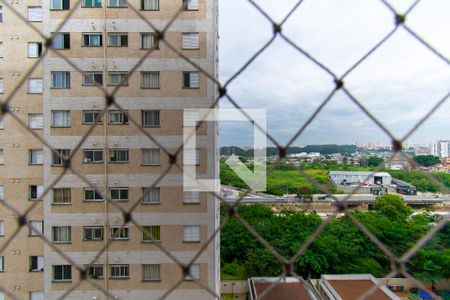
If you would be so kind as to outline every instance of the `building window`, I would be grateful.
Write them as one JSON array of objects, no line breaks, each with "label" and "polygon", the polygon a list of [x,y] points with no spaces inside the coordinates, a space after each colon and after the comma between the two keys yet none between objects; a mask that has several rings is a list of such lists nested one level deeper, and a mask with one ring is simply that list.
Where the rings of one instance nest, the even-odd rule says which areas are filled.
[{"label": "building window", "polygon": [[34,292],[30,292],[30,296],[29,300],[45,300],[44,296],[44,292],[42,291],[32,291]]},{"label": "building window", "polygon": [[200,280],[200,265],[198,264],[192,264],[189,269],[189,276],[188,274],[185,278],[185,280],[194,280],[192,279]]},{"label": "building window", "polygon": [[29,22],[42,22],[43,17],[42,8],[43,7],[28,7],[27,12],[27,18]]},{"label": "building window", "polygon": [[42,78],[30,78],[28,81],[28,92],[32,94],[37,93],[39,94],[43,92],[43,82]]},{"label": "building window", "polygon": [[90,188],[85,188],[84,191],[84,201],[102,201],[103,199],[102,195],[95,190],[96,189]]},{"label": "building window", "polygon": [[41,56],[42,50],[42,43],[35,42],[31,42],[29,43],[28,44],[28,57],[31,58],[37,58]]},{"label": "building window", "polygon": [[200,195],[199,191],[185,191],[183,197],[183,202],[186,203],[200,203]]},{"label": "building window", "polygon": [[199,88],[199,72],[183,72],[183,87],[186,88]]},{"label": "building window", "polygon": [[29,188],[29,200],[41,200],[40,197],[41,199],[44,189],[43,185],[30,185]]},{"label": "building window", "polygon": [[161,280],[160,273],[160,264],[143,264],[142,267],[142,280],[145,281],[157,281]]},{"label": "building window", "polygon": [[109,124],[114,125],[119,125],[128,124],[128,112],[116,111],[109,111]]},{"label": "building window", "polygon": [[2,149],[0,149],[0,165],[3,165],[4,163],[4,150]]},{"label": "building window", "polygon": [[142,165],[160,165],[160,149],[142,149]]},{"label": "building window", "polygon": [[83,38],[83,42],[82,46],[89,47],[98,47],[102,46],[102,34],[100,33],[84,33],[82,34]]},{"label": "building window", "polygon": [[66,111],[64,110],[62,111],[51,111],[52,117],[52,127],[70,127],[71,125],[71,116],[70,111]]},{"label": "building window", "polygon": [[53,268],[53,280],[55,281],[59,281],[70,282],[72,277],[71,274],[71,265],[54,265]]},{"label": "building window", "polygon": [[32,165],[42,165],[43,163],[43,150],[41,149],[33,149],[29,150],[29,164]]},{"label": "building window", "polygon": [[128,73],[126,72],[108,72],[108,84],[114,86],[116,86],[120,85],[124,86],[128,85]]},{"label": "building window", "polygon": [[4,51],[3,46],[3,42],[0,42],[0,58],[3,58]]},{"label": "building window", "polygon": [[159,49],[159,44],[156,37],[156,33],[141,33],[141,49]]},{"label": "building window", "polygon": [[113,279],[128,279],[129,277],[129,265],[110,265],[110,278]]},{"label": "building window", "polygon": [[97,111],[83,111],[83,124],[92,124],[96,123],[97,124],[102,124],[103,122],[103,112],[101,111],[95,110]]},{"label": "building window", "polygon": [[31,231],[30,229],[29,235],[32,236],[38,236],[43,234],[43,221],[30,221]]},{"label": "building window", "polygon": [[4,264],[4,256],[0,256],[0,272],[4,272],[5,271]]},{"label": "building window", "polygon": [[44,271],[44,257],[42,256],[30,256],[30,269],[29,267],[30,272],[39,272]]},{"label": "building window", "polygon": [[127,7],[127,5],[126,0],[108,0],[108,7]]},{"label": "building window", "polygon": [[53,242],[56,243],[71,243],[71,227],[69,226],[53,226],[52,229],[52,234]]},{"label": "building window", "polygon": [[83,150],[83,162],[86,163],[99,163],[103,162],[103,150],[99,149],[96,149],[92,150]]},{"label": "building window", "polygon": [[183,2],[185,10],[190,11],[200,10],[199,9],[199,4],[198,0],[183,0]]},{"label": "building window", "polygon": [[199,49],[199,33],[183,33],[182,36],[182,49]]},{"label": "building window", "polygon": [[188,226],[184,226],[184,230],[183,241],[186,242],[199,242],[200,240],[200,226],[194,226],[190,225]]},{"label": "building window", "polygon": [[159,242],[160,240],[160,226],[143,226],[143,241],[146,242]]},{"label": "building window", "polygon": [[70,8],[70,1],[68,0],[51,0],[50,7],[51,10],[69,10]]},{"label": "building window", "polygon": [[97,7],[101,7],[102,5],[102,1],[100,0],[83,0],[82,5],[82,7],[90,8]]},{"label": "building window", "polygon": [[156,127],[160,126],[160,111],[158,110],[145,110],[143,111],[142,112],[142,125],[145,126],[152,127]]},{"label": "building window", "polygon": [[4,117],[1,117],[0,120],[0,129],[4,129]]},{"label": "building window", "polygon": [[141,88],[146,88],[159,89],[160,87],[160,72],[158,71],[145,71],[141,72]]},{"label": "building window", "polygon": [[84,72],[83,75],[83,80],[82,84],[85,86],[93,86],[98,85],[102,86],[103,84],[103,73],[101,72]]},{"label": "building window", "polygon": [[103,269],[104,269],[103,265],[90,265],[86,267],[88,272],[89,278],[94,279],[102,279],[104,275],[104,273]]},{"label": "building window", "polygon": [[200,161],[200,153],[199,149],[184,149],[184,156],[185,154],[184,161],[184,165],[199,165]]},{"label": "building window", "polygon": [[0,220],[0,236],[4,236],[5,234],[4,225],[4,221],[2,220]]},{"label": "building window", "polygon": [[0,93],[4,93],[4,85],[3,78],[0,78]]},{"label": "building window", "polygon": [[0,185],[0,201],[3,201],[5,199],[4,196],[4,186],[2,185]]},{"label": "building window", "polygon": [[115,240],[128,240],[129,238],[129,228],[127,227],[111,227],[110,230],[110,239]]},{"label": "building window", "polygon": [[58,89],[69,89],[70,87],[70,72],[66,71],[55,71],[51,72],[51,88]]},{"label": "building window", "polygon": [[159,10],[159,0],[141,0],[141,9],[144,10],[151,10],[155,11]]},{"label": "building window", "polygon": [[128,33],[108,33],[108,46],[117,47],[123,47],[128,46]]},{"label": "building window", "polygon": [[70,157],[70,149],[54,149],[56,150],[52,151],[52,166],[62,166],[66,160],[67,161]]},{"label": "building window", "polygon": [[4,7],[0,6],[0,22],[3,22],[3,8]]},{"label": "building window", "polygon": [[71,189],[69,188],[54,188],[53,191],[53,203],[58,204],[66,204],[71,203]]},{"label": "building window", "polygon": [[143,198],[142,202],[144,203],[153,204],[159,204],[160,202],[160,188],[158,187],[155,187],[151,188],[143,188]]},{"label": "building window", "polygon": [[103,240],[103,227],[98,226],[96,227],[83,227],[83,239],[86,240]]},{"label": "building window", "polygon": [[110,162],[117,163],[124,163],[129,162],[129,150],[127,149],[110,149],[109,152],[109,158]]},{"label": "building window", "polygon": [[63,33],[57,32],[59,33],[55,33],[53,39],[52,44],[52,48],[55,49],[70,49],[70,33]]},{"label": "building window", "polygon": [[42,129],[43,127],[43,114],[28,114],[28,125],[30,129]]},{"label": "building window", "polygon": [[120,201],[128,201],[129,199],[129,192],[128,188],[111,188],[110,190],[111,200]]}]

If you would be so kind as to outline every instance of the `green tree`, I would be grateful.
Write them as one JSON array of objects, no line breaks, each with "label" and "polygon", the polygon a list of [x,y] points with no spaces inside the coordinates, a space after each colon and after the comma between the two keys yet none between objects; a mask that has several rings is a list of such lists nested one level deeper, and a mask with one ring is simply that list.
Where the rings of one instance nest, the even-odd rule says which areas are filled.
[{"label": "green tree", "polygon": [[384,159],[380,157],[372,156],[373,157],[369,157],[367,162],[368,164],[368,166],[372,167],[376,167],[384,162]]},{"label": "green tree", "polygon": [[297,189],[297,193],[296,197],[302,201],[312,201],[313,199],[313,193],[312,189],[308,186],[301,186]]},{"label": "green tree", "polygon": [[373,205],[373,209],[393,221],[405,221],[408,216],[412,214],[412,209],[404,203],[403,198],[397,195],[386,194],[378,197]]},{"label": "green tree", "polygon": [[439,157],[438,157],[431,155],[417,155],[419,156],[414,156],[413,159],[416,163],[422,166],[432,166],[438,164],[440,161]]}]

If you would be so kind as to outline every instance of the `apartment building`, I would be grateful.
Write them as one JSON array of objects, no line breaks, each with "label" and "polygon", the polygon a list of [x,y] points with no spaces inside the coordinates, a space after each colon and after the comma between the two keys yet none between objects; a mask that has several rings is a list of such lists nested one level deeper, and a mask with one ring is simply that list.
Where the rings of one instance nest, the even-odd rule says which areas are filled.
[{"label": "apartment building", "polygon": [[[26,1],[16,0],[0,7],[0,99],[4,100],[14,92],[9,109],[29,128],[24,128],[9,115],[5,116],[0,125],[0,198],[4,205],[0,206],[0,255],[0,299],[157,299],[169,292],[166,299],[213,299],[212,292],[219,294],[219,235],[206,244],[219,225],[218,201],[207,192],[183,189],[183,171],[173,165],[166,152],[174,153],[183,144],[183,123],[184,109],[210,108],[216,96],[216,88],[211,80],[175,52],[180,52],[210,74],[217,75],[217,1],[213,0],[34,0]],[[183,160],[183,150],[176,158],[178,164],[195,164],[198,178],[214,179],[218,177],[217,126],[215,122],[206,122],[197,129],[196,147],[193,161]],[[158,40],[158,35],[149,23],[161,30],[179,12],[177,17],[164,34],[164,39],[170,46]],[[186,265],[202,249],[191,268],[187,277],[172,257]],[[109,93],[115,91],[113,100],[123,111],[114,105],[107,106],[102,89]],[[33,230],[18,225],[19,215],[26,213],[27,222]],[[138,225],[124,220],[124,212],[132,211],[131,216]],[[50,46],[36,31],[53,38]],[[52,151],[35,136],[41,137],[56,151]],[[69,170],[65,169],[65,157],[71,157]],[[114,297],[107,297],[98,287],[110,292]],[[86,268],[86,274],[80,274],[78,267]],[[43,234],[50,243],[44,243],[39,233]],[[195,281],[208,288],[209,292]],[[14,14],[13,9],[23,17]]]},{"label": "apartment building", "polygon": [[440,158],[445,158],[450,157],[450,140],[440,140],[438,141],[437,141],[432,144],[430,154],[436,156]]}]

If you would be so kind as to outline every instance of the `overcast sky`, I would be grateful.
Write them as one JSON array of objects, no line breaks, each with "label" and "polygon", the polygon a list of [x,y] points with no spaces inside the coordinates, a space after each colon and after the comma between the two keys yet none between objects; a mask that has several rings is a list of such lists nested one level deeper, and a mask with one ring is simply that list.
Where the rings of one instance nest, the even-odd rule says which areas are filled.
[{"label": "overcast sky", "polygon": [[[400,138],[428,111],[450,91],[450,66],[436,56],[407,33],[401,27],[389,40],[345,79],[345,85],[356,98]],[[228,93],[244,108],[267,108],[268,131],[281,143],[286,143],[332,90],[334,86],[332,78],[282,39],[278,37],[228,88]],[[305,0],[284,25],[283,32],[293,41],[338,75],[342,74],[384,37],[394,26],[394,15],[378,0]],[[238,70],[243,64],[272,37],[272,25],[246,0],[219,0],[220,64],[220,79],[223,83]],[[294,145],[311,144],[367,142],[389,142],[387,137],[343,92],[338,92]],[[407,24],[446,57],[450,58],[450,0],[422,0],[407,17]],[[407,142],[411,143],[426,144],[438,139],[450,139],[450,98]],[[252,132],[249,123],[221,123],[220,139],[222,145],[234,145],[243,146],[252,144]],[[276,21],[281,21],[298,0],[258,0],[258,4]],[[397,11],[404,12],[414,1],[390,0]],[[230,103],[222,101],[220,106],[225,107]]]}]

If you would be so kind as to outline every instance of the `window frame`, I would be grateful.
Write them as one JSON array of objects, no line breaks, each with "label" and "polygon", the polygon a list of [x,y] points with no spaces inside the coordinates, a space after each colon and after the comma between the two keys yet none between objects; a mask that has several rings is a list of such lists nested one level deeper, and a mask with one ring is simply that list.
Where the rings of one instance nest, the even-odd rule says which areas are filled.
[{"label": "window frame", "polygon": [[[63,187],[59,187],[57,188],[53,188],[52,191],[52,204],[55,205],[66,205],[71,204],[71,188]],[[60,199],[56,199],[56,197],[57,193],[61,195],[63,197]],[[67,200],[68,198],[68,202]]]},{"label": "window frame", "polygon": [[91,0],[92,3],[98,4],[100,5],[86,5],[86,0],[83,0],[81,6],[83,8],[101,8],[102,6],[102,1],[100,0]]},{"label": "window frame", "polygon": [[[116,279],[114,280],[121,279],[129,279],[130,277],[130,265],[126,264],[110,264],[109,273],[109,279]],[[113,277],[113,268],[120,268],[119,271],[119,273],[124,273],[124,275],[114,275]]]},{"label": "window frame", "polygon": [[[104,237],[104,227],[102,226],[83,226],[83,241],[103,241]],[[88,238],[86,234],[90,229],[90,238]],[[100,235],[99,236],[95,233],[100,233]],[[100,232],[97,232],[97,230],[100,230]]]},{"label": "window frame", "polygon": [[[86,87],[93,86],[103,86],[103,72],[99,71],[90,71],[86,72],[83,72],[82,77],[82,86],[88,86]],[[92,83],[86,81],[86,77],[88,76],[92,76]],[[97,75],[100,75],[100,78],[99,76]],[[99,78],[101,79],[99,80],[98,80]]]},{"label": "window frame", "polygon": [[[183,71],[183,89],[200,89],[200,72],[196,71]],[[195,85],[195,79],[193,82],[192,75],[197,75],[197,77],[196,81],[197,85]]]},{"label": "window frame", "polygon": [[[141,32],[140,34],[141,40],[140,50],[160,50],[159,43],[156,32]],[[152,47],[144,47],[144,36],[145,36],[148,35],[152,37]]]},{"label": "window frame", "polygon": [[[52,281],[55,282],[71,282],[72,280],[72,270],[71,265],[52,265]],[[55,278],[56,276],[56,268],[61,268],[61,272],[62,278],[60,279]],[[66,276],[63,275],[67,275],[67,278],[63,278],[66,277]]]},{"label": "window frame", "polygon": [[[142,149],[141,150],[141,165],[144,166],[161,166],[161,149],[159,148],[144,148]],[[144,161],[145,155],[144,157],[144,152],[147,151],[158,151],[158,162],[156,163],[148,163]]]},{"label": "window frame", "polygon": [[[104,265],[102,264],[95,264],[91,265],[86,265],[87,273],[90,279],[103,279],[104,277]],[[101,269],[101,275],[98,275],[94,274],[98,272],[99,271],[95,272],[95,270],[98,270]]]},{"label": "window frame", "polygon": [[[200,225],[184,225],[183,230],[183,243],[200,243],[201,239],[201,229]],[[195,230],[193,229],[198,230],[198,237],[199,238],[195,239],[196,237],[193,232],[188,232],[186,231]]]},{"label": "window frame", "polygon": [[[110,199],[113,201],[122,202],[129,201],[129,188],[127,187],[112,187],[109,189],[110,195]],[[121,196],[118,198],[113,198],[113,194],[111,193],[114,191],[118,191],[120,193],[117,195]],[[126,198],[122,198],[122,193],[123,191],[127,191],[126,192],[127,197]]]},{"label": "window frame", "polygon": [[[43,272],[44,270],[44,256],[29,256],[29,272]],[[36,264],[35,262],[36,267],[37,268],[33,269],[33,261],[35,257],[36,259]],[[38,267],[41,266],[41,268]]]},{"label": "window frame", "polygon": [[[109,163],[118,164],[130,163],[129,154],[129,149],[127,148],[110,148],[108,152],[109,152]],[[123,153],[127,153],[124,155],[126,156],[126,160],[119,160],[123,154]]]},{"label": "window frame", "polygon": [[[182,32],[182,41],[181,46],[182,50],[199,50],[200,48],[200,33],[198,32]],[[192,44],[192,40],[188,41],[190,42],[188,44],[185,37],[189,35],[191,37],[188,39],[193,39],[193,37],[191,36],[196,35],[197,37],[197,44],[194,46],[190,45],[191,42]]]},{"label": "window frame", "polygon": [[[71,72],[69,71],[51,71],[51,80],[50,89],[70,89],[71,87]],[[60,86],[55,84],[54,76],[58,75],[59,73],[62,77],[62,83]]]},{"label": "window frame", "polygon": [[0,258],[0,273],[1,273],[5,272],[5,260],[3,255],[1,255]]},{"label": "window frame", "polygon": [[[39,236],[43,235],[44,227],[44,221],[42,220],[31,220],[30,219],[29,224],[31,228],[29,229],[29,237],[38,236]],[[36,229],[36,227],[35,227],[39,222],[40,228],[40,233],[36,233],[32,230],[31,229],[32,228]],[[34,224],[36,225],[33,225]]]},{"label": "window frame", "polygon": [[[42,201],[43,199],[41,198],[44,191],[44,185],[41,185],[37,184],[35,185],[29,185],[29,193],[28,200],[33,201]],[[36,187],[36,198],[32,198],[32,188],[35,187]],[[40,196],[39,193],[39,187],[41,187]]]},{"label": "window frame", "polygon": [[[140,88],[143,89],[161,89],[161,78],[160,71],[141,71],[140,74]],[[146,75],[151,75],[149,76],[157,75],[157,85],[153,86],[147,85],[149,86],[144,85],[144,76]]]},{"label": "window frame", "polygon": [[[152,205],[161,204],[161,191],[160,187],[143,187],[142,190],[143,195],[142,200],[142,204],[147,204]],[[157,191],[157,201],[146,201],[146,199],[151,199],[154,197],[153,194],[154,191]]]},{"label": "window frame", "polygon": [[[52,226],[52,243],[57,244],[71,244],[72,242],[72,230],[71,226]],[[59,237],[57,236],[61,235],[65,235],[61,232],[57,232],[60,231],[64,231],[62,230],[67,230],[67,232],[65,234],[67,235],[67,239],[62,239]]]},{"label": "window frame", "polygon": [[[43,20],[43,10],[42,6],[27,6],[27,21],[30,22],[42,22]],[[36,20],[31,20],[30,15],[30,9],[40,9],[40,18]],[[35,15],[36,15],[36,13],[32,13]]]},{"label": "window frame", "polygon": [[[43,149],[29,149],[28,152],[28,165],[32,166],[39,165],[43,165],[44,160],[44,156]],[[42,161],[41,162],[37,161],[38,162],[33,162],[32,159],[34,151],[39,151],[41,153],[41,157]]]},{"label": "window frame", "polygon": [[[129,86],[128,79],[129,81],[128,72],[124,71],[109,71],[108,74],[108,86]],[[119,82],[120,83],[115,84],[111,83],[111,76],[115,76],[113,75],[118,75],[122,76]]]},{"label": "window frame", "polygon": [[[102,47],[103,45],[103,36],[101,32],[82,32],[82,47]],[[91,38],[91,36],[97,36],[99,39],[99,44],[97,45],[92,45]],[[89,42],[86,45],[86,37],[88,37],[87,41]],[[92,0],[94,1],[96,0]],[[84,0],[83,1],[84,3]]]},{"label": "window frame", "polygon": [[[43,49],[43,47],[42,42],[28,42],[28,58],[37,58],[41,57]],[[32,52],[30,55],[30,45],[32,45],[32,44],[36,45],[36,52],[38,53],[33,54]],[[33,56],[34,55],[36,56]]]},{"label": "window frame", "polygon": [[[127,125],[129,124],[128,111],[125,113],[119,110],[109,110],[108,113],[108,124],[111,125]],[[121,120],[121,122],[112,122],[111,119],[111,115],[113,114],[117,114]]]},{"label": "window frame", "polygon": [[[50,3],[50,11],[55,11],[70,10],[70,0],[51,0]],[[61,2],[60,5],[61,8],[60,9],[58,4],[58,7],[54,7],[53,1],[59,1]]]},{"label": "window frame", "polygon": [[[150,281],[161,281],[161,264],[142,264],[141,267],[141,272],[142,276],[141,279],[143,282]],[[149,266],[156,267],[157,265],[157,269],[158,277],[156,277],[146,278],[146,274],[145,269],[146,266],[151,267]]]},{"label": "window frame", "polygon": [[[71,126],[71,111],[69,110],[52,110],[51,113],[51,127],[54,128],[70,128]],[[67,123],[61,124],[55,124],[55,115],[58,113],[62,114],[64,115],[63,120],[66,121],[67,121]]]},{"label": "window frame", "polygon": [[[29,78],[28,81],[28,94],[42,94],[43,92],[43,78]],[[37,86],[38,88],[40,84],[40,89],[35,89],[37,91],[32,90],[31,88],[32,84],[30,83],[35,82],[35,84],[36,86],[32,88],[34,88]]]},{"label": "window frame", "polygon": [[[100,164],[104,162],[104,160],[103,149],[83,149],[83,164]],[[86,154],[90,152],[92,152],[92,160],[90,160],[90,161],[86,159]],[[99,151],[101,154],[101,160],[95,160],[95,158],[96,158],[94,153],[98,153]]]},{"label": "window frame", "polygon": [[191,8],[190,9],[189,4],[192,0],[183,0],[184,11],[197,11],[201,10],[199,8],[199,2],[198,0],[194,0],[194,3],[197,3],[196,8]]},{"label": "window frame", "polygon": [[[140,240],[144,243],[160,243],[161,241],[161,225],[146,225],[142,226],[142,240]],[[154,230],[156,230],[156,234],[152,234],[155,232],[150,232]],[[154,239],[151,238],[153,235]]]},{"label": "window frame", "polygon": [[[101,194],[97,193],[95,189],[88,187],[83,189],[83,201],[88,202],[102,202],[104,200]],[[92,191],[93,193],[93,199],[87,199],[86,194],[86,192],[90,192]],[[96,196],[100,196],[102,198],[96,198]]]},{"label": "window frame", "polygon": [[[108,41],[107,46],[110,47],[128,47],[129,43],[128,32],[108,32]],[[118,39],[119,43],[117,44],[111,44],[111,37],[116,37],[120,38]]]},{"label": "window frame", "polygon": [[[185,276],[184,280],[189,281],[198,280],[196,281],[200,280],[201,274],[201,268],[200,264],[191,264],[190,268],[189,269],[189,274]],[[196,269],[194,273],[192,269],[193,267],[198,268],[198,275]],[[195,276],[192,276],[193,275]]]},{"label": "window frame", "polygon": [[[69,149],[54,149],[51,153],[52,157],[51,166],[53,167],[57,167],[64,166],[64,161],[69,159],[70,157],[71,150]],[[54,151],[56,152],[58,152],[59,156],[54,153]]]},{"label": "window frame", "polygon": [[[108,8],[127,8],[128,6],[127,1],[125,0],[123,0],[124,3],[124,5],[111,5],[111,1],[115,1],[113,0],[108,0],[107,5]],[[120,1],[123,1],[121,0],[114,0],[119,2],[117,3],[120,4]]]},{"label": "window frame", "polygon": [[[141,113],[141,123],[143,127],[153,128],[157,128],[161,127],[161,111],[159,110],[142,110]],[[157,122],[154,122],[158,124],[146,124],[148,120],[148,118],[146,118],[146,113],[157,113]]]},{"label": "window frame", "polygon": [[[99,124],[103,124],[104,117],[103,115],[103,111],[99,110],[83,110],[82,113],[82,124],[85,125]],[[86,120],[86,116],[87,114],[91,114],[93,115],[92,117],[93,121],[91,122],[87,122]],[[101,117],[99,118],[96,116],[100,115]]]},{"label": "window frame", "polygon": [[[68,50],[71,48],[70,37],[70,32],[56,32],[58,33],[54,33],[52,40],[52,44],[51,48],[55,50]],[[56,48],[55,45],[55,38],[58,38],[56,37],[62,38],[62,48]]]},{"label": "window frame", "polygon": [[[41,113],[29,113],[28,116],[28,127],[29,129],[38,130],[43,129],[43,114]],[[30,125],[34,124],[35,123],[42,126],[33,126],[33,127]],[[37,118],[37,120],[35,119],[32,118]],[[40,121],[39,119],[40,117]],[[34,122],[31,122],[32,121]]]},{"label": "window frame", "polygon": [[[200,204],[200,200],[201,196],[200,191],[196,190],[191,190],[193,191],[184,191],[183,194],[183,204]],[[197,195],[198,196],[193,196],[193,195]]]},{"label": "window frame", "polygon": [[[123,240],[125,241],[130,239],[130,234],[129,227],[127,226],[122,226],[124,227],[118,226],[110,226],[109,229],[109,239],[114,240]],[[115,230],[120,230],[120,235],[116,236],[115,235]],[[124,234],[125,233],[127,234]]]},{"label": "window frame", "polygon": [[4,237],[5,235],[5,229],[4,225],[4,223],[5,225],[4,220],[0,220],[0,237]]}]

